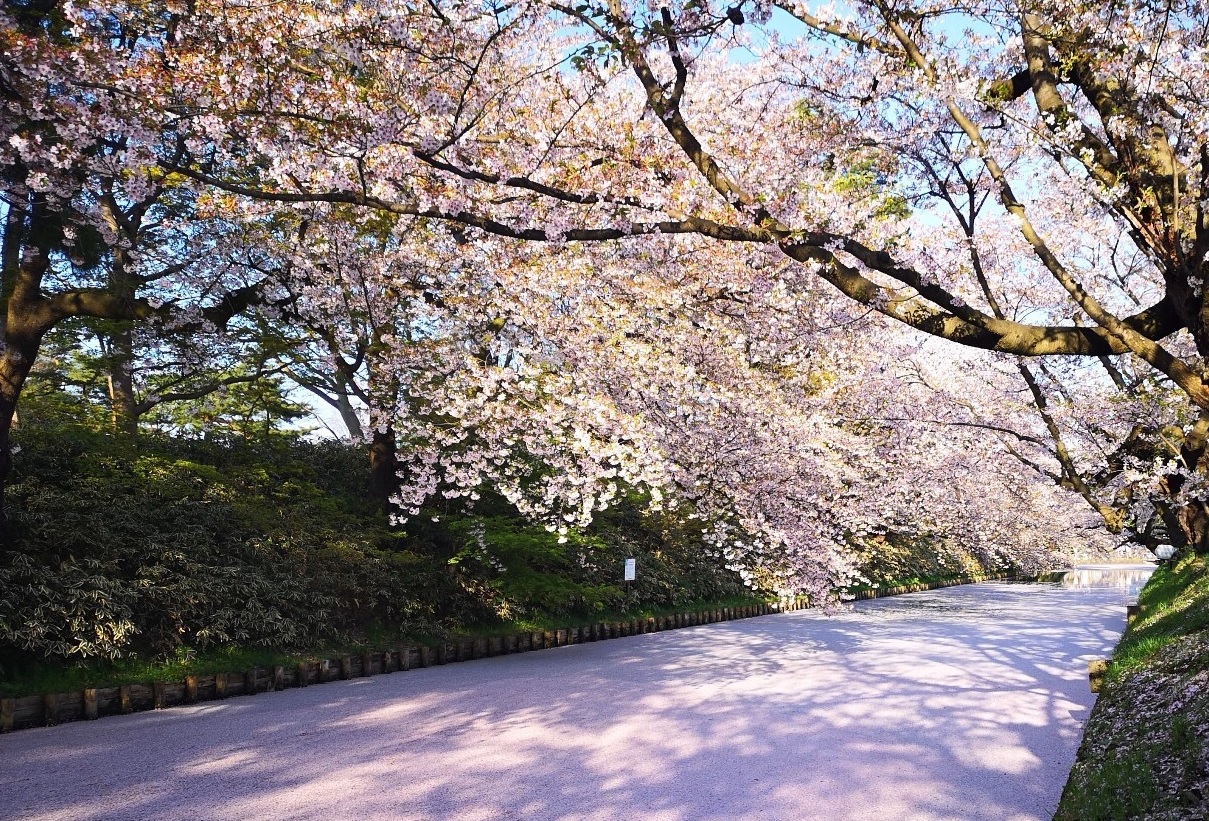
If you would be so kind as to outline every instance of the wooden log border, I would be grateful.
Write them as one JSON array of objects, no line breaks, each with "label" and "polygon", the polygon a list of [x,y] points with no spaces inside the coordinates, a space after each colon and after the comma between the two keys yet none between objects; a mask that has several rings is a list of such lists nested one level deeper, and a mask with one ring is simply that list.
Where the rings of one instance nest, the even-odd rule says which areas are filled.
[{"label": "wooden log border", "polygon": [[[295,667],[254,668],[246,671],[187,676],[180,682],[154,682],[107,688],[88,688],[83,691],[0,699],[0,732],[177,706],[241,695],[249,695],[366,676],[402,672],[430,666],[585,643],[811,608],[808,598],[801,596],[770,603],[695,611],[616,622],[604,622],[569,628],[439,643],[435,647],[403,643],[392,649],[298,663]],[[976,574],[925,583],[857,591],[851,597],[858,601],[986,581],[1034,581],[1045,577],[1010,574]]]}]

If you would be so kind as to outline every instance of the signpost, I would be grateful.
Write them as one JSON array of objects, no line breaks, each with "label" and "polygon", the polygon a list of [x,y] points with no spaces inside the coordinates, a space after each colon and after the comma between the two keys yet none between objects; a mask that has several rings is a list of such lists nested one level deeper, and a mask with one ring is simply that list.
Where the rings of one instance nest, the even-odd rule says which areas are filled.
[{"label": "signpost", "polygon": [[636,558],[626,558],[624,566],[624,572],[625,598],[627,609],[630,603],[630,583],[636,579]]}]

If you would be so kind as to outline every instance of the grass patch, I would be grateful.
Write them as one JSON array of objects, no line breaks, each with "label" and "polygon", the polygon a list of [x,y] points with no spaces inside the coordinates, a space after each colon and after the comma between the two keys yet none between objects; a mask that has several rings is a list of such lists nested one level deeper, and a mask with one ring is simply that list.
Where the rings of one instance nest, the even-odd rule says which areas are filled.
[{"label": "grass patch", "polygon": [[179,682],[189,675],[201,676],[267,667],[294,665],[303,660],[318,658],[320,654],[294,653],[255,648],[230,647],[226,648],[212,648],[196,653],[184,650],[175,658],[157,661],[135,658],[106,661],[71,667],[62,667],[51,664],[27,664],[14,671],[0,683],[0,697],[19,697],[49,693],[77,692],[89,687],[101,688],[158,681]]},{"label": "grass patch", "polygon": [[1053,821],[1113,821],[1209,818],[1209,571],[1203,558],[1188,557],[1172,568],[1159,568],[1139,596],[1140,614],[1121,639],[1108,670],[1105,684],[1087,725],[1078,755]]},{"label": "grass patch", "polygon": [[1114,652],[1106,676],[1111,680],[1118,680],[1127,673],[1143,668],[1158,652],[1180,638],[1209,628],[1209,571],[1203,558],[1189,557],[1173,568],[1163,567],[1156,570],[1139,596],[1140,615],[1125,633]]}]

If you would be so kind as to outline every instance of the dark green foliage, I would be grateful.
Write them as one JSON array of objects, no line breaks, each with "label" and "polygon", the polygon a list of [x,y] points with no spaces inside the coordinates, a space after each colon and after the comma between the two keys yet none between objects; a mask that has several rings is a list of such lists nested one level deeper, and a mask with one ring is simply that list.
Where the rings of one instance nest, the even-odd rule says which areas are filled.
[{"label": "dark green foliage", "polygon": [[962,545],[939,539],[930,534],[890,533],[861,539],[850,535],[849,542],[858,572],[869,581],[851,586],[854,591],[876,586],[890,586],[932,581],[966,574],[1018,569],[1000,557],[986,557],[975,555]]},{"label": "dark green foliage", "polygon": [[[572,622],[595,615],[741,598],[752,593],[701,546],[699,527],[671,513],[651,512],[642,497],[622,499],[585,532],[571,532],[564,543],[542,526],[523,520],[507,504],[484,489],[482,501],[470,512],[451,506],[425,511],[402,528],[389,526],[370,494],[365,450],[332,442],[312,443],[277,434],[249,440],[234,434],[228,442],[144,434],[138,444],[79,426],[26,426],[17,431],[18,452],[9,492],[13,538],[0,557],[0,680],[33,682],[56,666],[89,664],[92,677],[104,678],[146,658],[163,663],[254,648],[300,651],[343,643],[486,629],[517,619]],[[639,577],[627,590],[622,581],[623,562],[636,557]]]},{"label": "dark green foliage", "polygon": [[164,655],[178,648],[229,644],[294,647],[343,638],[377,622],[405,629],[433,618],[430,590],[454,585],[384,525],[364,500],[364,472],[356,450],[332,444],[270,443],[232,447],[189,440],[155,439],[136,452],[110,438],[79,429],[48,431],[25,429],[17,439],[21,448],[10,488],[14,539],[0,562],[0,658],[8,662],[40,658],[69,659],[111,658],[130,652]]},{"label": "dark green foliage", "polygon": [[[645,498],[634,496],[622,499],[600,515],[586,532],[569,532],[561,543],[557,534],[508,516],[458,517],[447,526],[458,551],[449,560],[481,583],[497,616],[507,619],[541,614],[587,616],[603,611],[670,607],[695,601],[718,600],[751,594],[736,574],[725,570],[717,557],[710,556],[702,546],[699,527],[673,514],[649,511]],[[635,557],[638,569],[636,580],[627,588],[623,581],[624,561]]]}]

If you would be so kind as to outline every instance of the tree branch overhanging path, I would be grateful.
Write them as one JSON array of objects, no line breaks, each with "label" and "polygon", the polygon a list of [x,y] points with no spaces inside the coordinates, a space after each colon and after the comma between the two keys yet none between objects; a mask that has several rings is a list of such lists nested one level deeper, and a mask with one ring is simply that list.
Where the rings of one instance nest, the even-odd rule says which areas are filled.
[{"label": "tree branch overhanging path", "polygon": [[[961,297],[895,257],[889,250],[872,248],[850,234],[785,223],[722,170],[718,160],[704,148],[679,107],[689,77],[673,33],[678,27],[665,9],[662,22],[640,21],[616,0],[608,8],[552,6],[587,27],[618,51],[621,61],[637,76],[651,112],[680,151],[732,212],[729,221],[695,215],[670,220],[634,221],[624,227],[597,227],[574,223],[560,230],[513,225],[488,211],[442,209],[354,190],[322,191],[300,184],[297,190],[267,189],[238,184],[176,163],[170,168],[234,193],[286,202],[343,202],[405,215],[447,220],[506,237],[536,241],[597,242],[654,234],[697,234],[725,241],[779,244],[790,258],[819,265],[817,272],[847,295],[913,327],[965,344],[1029,356],[1063,354],[1078,355],[1135,352],[1191,390],[1177,363],[1151,344],[1186,326],[1187,317],[1170,292],[1145,311],[1119,318],[1099,305],[1069,273],[1036,230],[978,124],[952,99],[940,100],[999,186],[999,199],[1019,224],[1035,255],[1097,324],[1091,329],[1029,324],[999,318],[966,305]],[[411,148],[412,160],[462,180],[521,190],[568,206],[609,204],[645,212],[641,198],[565,188],[533,179],[536,174],[504,176],[442,158],[455,152],[457,137],[450,137],[437,153]],[[940,86],[939,74],[888,7],[879,9],[884,27],[900,41],[898,46],[879,42],[874,52],[892,57],[899,65],[918,63],[927,82]],[[1123,165],[1104,144],[1097,143],[1098,153],[1085,163],[1087,172],[1106,185],[1119,184]],[[1049,69],[1036,68],[1032,92],[1044,113],[1052,113],[1058,93]],[[818,31],[863,45],[877,42],[803,12],[796,17]],[[671,93],[652,68],[650,54],[659,51],[664,40],[676,66]],[[915,304],[908,310],[901,295],[868,277],[867,272],[883,274],[932,303],[930,308]],[[1030,28],[1024,41],[1035,51],[1049,45],[1036,33],[1043,25],[1035,15],[1025,16]],[[1013,89],[1032,73],[1024,72],[996,85],[980,102],[985,105],[1005,83]],[[1130,226],[1142,220],[1124,200],[1113,207]],[[1124,140],[1120,151],[1145,154],[1139,142]],[[1132,233],[1141,240],[1159,233],[1154,225]],[[1138,243],[1156,256],[1161,250],[1152,242]],[[1144,186],[1140,179],[1129,179],[1135,192]],[[1085,148],[1089,138],[1078,140],[1074,148]],[[709,114],[699,114],[707,127]]]}]

